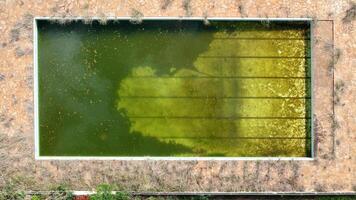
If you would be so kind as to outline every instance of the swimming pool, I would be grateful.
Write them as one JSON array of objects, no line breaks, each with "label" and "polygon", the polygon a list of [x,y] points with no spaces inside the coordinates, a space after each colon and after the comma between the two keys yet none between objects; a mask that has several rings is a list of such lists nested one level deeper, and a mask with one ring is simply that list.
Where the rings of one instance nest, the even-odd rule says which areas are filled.
[{"label": "swimming pool", "polygon": [[311,71],[310,22],[302,20],[285,21],[277,20],[210,20],[208,25],[203,20],[145,20],[140,24],[134,24],[127,20],[109,20],[107,24],[101,24],[95,20],[89,25],[80,20],[64,24],[55,23],[51,20],[37,20],[37,85],[37,147],[39,156],[53,156],[176,157],[310,157],[312,148],[311,113]]}]

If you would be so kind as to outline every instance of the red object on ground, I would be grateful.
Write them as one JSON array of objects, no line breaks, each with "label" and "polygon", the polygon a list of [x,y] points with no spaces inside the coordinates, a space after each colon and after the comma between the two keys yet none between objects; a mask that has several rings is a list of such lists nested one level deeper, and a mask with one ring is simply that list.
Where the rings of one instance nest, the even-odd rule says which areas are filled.
[{"label": "red object on ground", "polygon": [[77,195],[79,196],[75,196],[74,199],[75,200],[89,200],[89,196],[87,195]]}]

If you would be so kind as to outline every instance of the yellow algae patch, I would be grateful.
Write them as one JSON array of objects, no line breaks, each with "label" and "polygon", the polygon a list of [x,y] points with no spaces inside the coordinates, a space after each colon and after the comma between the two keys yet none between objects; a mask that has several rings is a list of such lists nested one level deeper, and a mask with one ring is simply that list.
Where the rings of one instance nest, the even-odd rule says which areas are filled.
[{"label": "yellow algae patch", "polygon": [[[169,74],[157,75],[155,66],[136,67],[132,69],[132,76],[126,78],[119,84],[117,109],[124,113],[131,123],[130,132],[139,132],[143,135],[153,137],[163,142],[180,144],[191,148],[194,154],[176,155],[180,156],[306,156],[309,151],[310,141],[309,136],[310,124],[309,114],[310,107],[308,67],[310,61],[306,56],[309,43],[305,40],[240,40],[235,38],[249,35],[252,33],[232,32],[216,32],[207,51],[200,54],[194,62],[192,68],[171,69]],[[258,33],[270,37],[277,38],[286,33],[275,31],[274,32]],[[288,37],[302,37],[304,33],[290,31]]]}]

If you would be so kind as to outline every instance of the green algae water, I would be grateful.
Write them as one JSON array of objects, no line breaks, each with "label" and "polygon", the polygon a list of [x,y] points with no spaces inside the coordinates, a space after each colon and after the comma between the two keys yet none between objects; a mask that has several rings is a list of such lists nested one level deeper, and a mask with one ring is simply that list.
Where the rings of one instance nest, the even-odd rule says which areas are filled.
[{"label": "green algae water", "polygon": [[134,24],[124,20],[109,21],[106,25],[102,25],[95,21],[91,25],[78,21],[63,25],[44,20],[38,20],[39,134],[40,156],[151,156],[194,157],[277,157],[281,156],[296,157],[306,157],[311,155],[311,91],[310,36],[309,23],[300,21],[269,21],[212,21],[207,26],[201,21],[145,20],[140,24]]}]

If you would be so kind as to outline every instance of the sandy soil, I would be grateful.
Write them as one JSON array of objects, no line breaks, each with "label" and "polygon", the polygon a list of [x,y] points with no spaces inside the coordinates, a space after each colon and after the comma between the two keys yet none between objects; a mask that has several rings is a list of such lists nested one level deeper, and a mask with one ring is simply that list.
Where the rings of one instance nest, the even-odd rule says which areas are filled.
[{"label": "sandy soil", "polygon": [[[53,0],[0,0],[0,172],[0,186],[11,180],[17,180],[24,189],[46,190],[57,184],[68,184],[73,190],[89,190],[104,182],[118,185],[122,189],[133,191],[167,191],[242,192],[246,191],[255,192],[269,191],[280,192],[356,192],[356,162],[355,158],[356,152],[356,107],[355,103],[356,89],[356,56],[355,29],[356,3],[351,1],[320,0],[316,1],[288,0],[189,0],[87,0],[69,0],[65,1]],[[120,16],[140,17],[141,16],[196,16],[219,17],[313,17],[314,27],[313,57],[314,77],[314,105],[315,159],[310,161],[35,161],[34,156],[33,99],[33,44],[32,33],[33,17],[43,16],[63,18],[77,16],[89,18],[95,16],[102,18]]]}]

